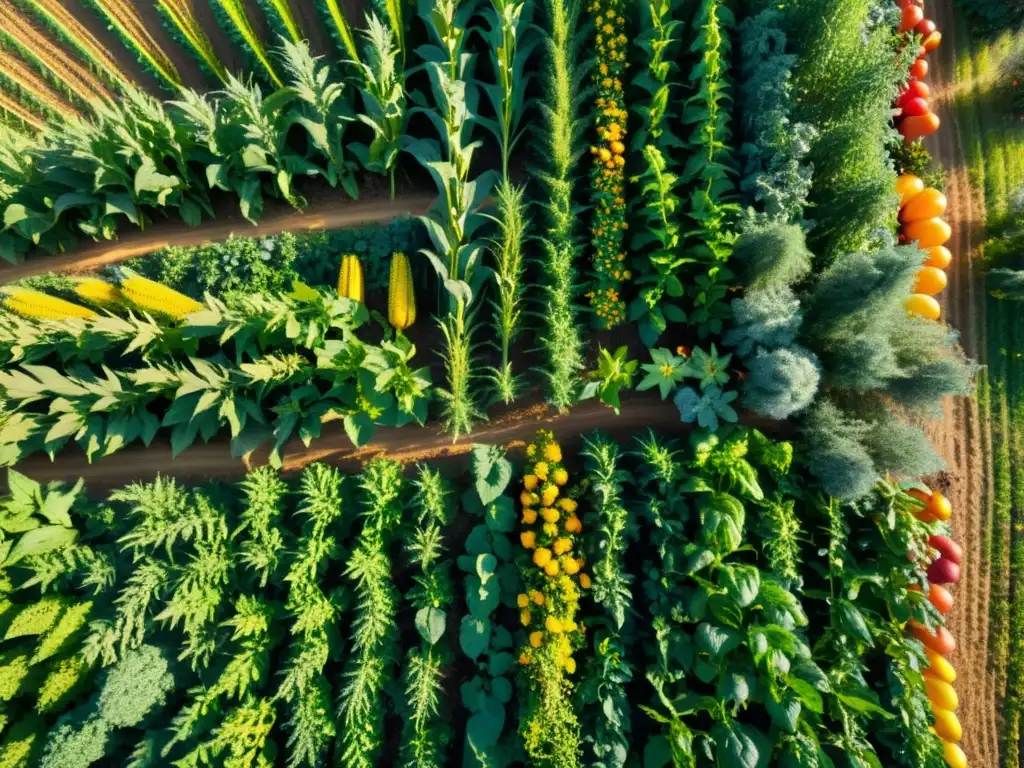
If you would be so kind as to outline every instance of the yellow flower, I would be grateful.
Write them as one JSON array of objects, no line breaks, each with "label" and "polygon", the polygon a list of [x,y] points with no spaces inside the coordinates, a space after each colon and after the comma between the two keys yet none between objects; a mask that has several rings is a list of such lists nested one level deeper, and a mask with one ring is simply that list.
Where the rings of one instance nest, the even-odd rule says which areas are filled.
[{"label": "yellow flower", "polygon": [[536,534],[532,531],[525,531],[520,534],[520,539],[522,546],[526,549],[533,549],[536,545]]},{"label": "yellow flower", "polygon": [[540,648],[543,638],[543,633],[540,631],[535,631],[529,635],[529,639],[530,645],[534,648]]},{"label": "yellow flower", "polygon": [[527,474],[524,478],[524,486],[526,490],[531,491],[535,490],[539,482],[539,478],[535,475],[531,474]]},{"label": "yellow flower", "polygon": [[520,614],[520,621],[523,626],[527,626],[531,623],[532,615],[529,609],[523,609]]},{"label": "yellow flower", "polygon": [[541,547],[534,552],[533,559],[534,564],[540,567],[544,567],[551,559],[552,555],[549,549]]},{"label": "yellow flower", "polygon": [[542,530],[545,535],[549,537],[554,537],[558,535],[558,526],[554,523],[544,523]]},{"label": "yellow flower", "polygon": [[534,474],[542,481],[546,481],[549,473],[549,467],[547,463],[542,461],[537,463],[534,467]]},{"label": "yellow flower", "polygon": [[559,486],[564,486],[568,481],[568,474],[566,470],[561,468],[555,470],[552,474],[552,479],[555,484]]},{"label": "yellow flower", "polygon": [[554,442],[549,442],[544,449],[544,456],[547,461],[557,463],[562,462],[562,452],[560,446]]},{"label": "yellow flower", "polygon": [[570,533],[579,534],[582,530],[582,524],[578,516],[572,515],[565,522],[565,530]]},{"label": "yellow flower", "polygon": [[536,605],[540,606],[545,604],[545,596],[540,592],[536,590],[531,590],[529,593],[530,600]]},{"label": "yellow flower", "polygon": [[556,540],[553,546],[554,553],[557,555],[561,555],[569,552],[572,548],[572,541],[567,538],[561,538]]},{"label": "yellow flower", "polygon": [[571,513],[575,512],[578,506],[577,502],[575,500],[566,497],[561,499],[558,503],[558,506],[563,510],[567,512]]},{"label": "yellow flower", "polygon": [[552,523],[556,523],[560,519],[560,515],[558,511],[550,507],[545,507],[541,509],[540,513],[545,522]]},{"label": "yellow flower", "polygon": [[591,586],[591,580],[589,576],[585,573],[581,573],[579,578],[581,587],[588,590]]},{"label": "yellow flower", "polygon": [[575,660],[571,656],[564,661],[564,666],[566,670],[569,674],[574,674],[576,671],[576,664]]},{"label": "yellow flower", "polygon": [[547,562],[543,567],[546,574],[551,577],[557,576],[559,574],[560,568],[559,564],[557,560],[552,559]]},{"label": "yellow flower", "polygon": [[545,621],[545,628],[550,632],[556,634],[560,633],[563,630],[560,622],[555,616],[548,616]]},{"label": "yellow flower", "polygon": [[531,658],[529,654],[523,653],[519,658],[519,663],[522,665],[529,665],[531,662]]},{"label": "yellow flower", "polygon": [[524,593],[517,594],[517,606],[520,608],[524,608],[528,607],[529,603],[529,599],[528,595]]},{"label": "yellow flower", "polygon": [[565,572],[570,575],[574,575],[579,572],[580,569],[577,561],[573,558],[569,557],[570,558],[563,558],[561,562],[562,567]]},{"label": "yellow flower", "polygon": [[527,447],[526,451],[526,455],[531,458],[535,455],[536,451],[536,446],[532,444]]},{"label": "yellow flower", "polygon": [[537,495],[528,491],[524,490],[521,494],[520,499],[522,506],[527,507],[535,505],[537,503],[538,499]]},{"label": "yellow flower", "polygon": [[611,150],[614,154],[618,155],[622,155],[625,151],[625,145],[620,141],[613,141],[611,144]]},{"label": "yellow flower", "polygon": [[553,505],[559,494],[559,490],[557,486],[553,485],[545,485],[542,491],[540,501],[541,499],[542,506],[549,507]]},{"label": "yellow flower", "polygon": [[537,511],[534,509],[528,509],[523,510],[523,522],[528,525],[531,525],[535,523],[537,519]]}]

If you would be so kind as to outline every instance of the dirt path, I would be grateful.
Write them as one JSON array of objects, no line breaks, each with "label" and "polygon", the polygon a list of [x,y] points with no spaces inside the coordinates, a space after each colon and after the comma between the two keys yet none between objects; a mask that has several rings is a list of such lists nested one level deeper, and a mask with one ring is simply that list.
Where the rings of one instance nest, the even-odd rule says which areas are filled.
[{"label": "dirt path", "polygon": [[399,216],[424,214],[434,199],[431,195],[407,195],[395,200],[383,199],[352,201],[341,197],[341,193],[328,195],[301,212],[283,205],[268,206],[268,213],[256,227],[235,214],[206,222],[199,227],[189,228],[177,219],[161,220],[146,230],[127,233],[117,241],[97,243],[69,253],[56,256],[38,255],[16,265],[4,263],[0,268],[0,285],[49,272],[81,273],[87,272],[137,256],[147,254],[172,245],[181,246],[199,245],[226,240],[233,235],[248,237],[271,235],[292,231],[345,228],[373,222],[387,222]]},{"label": "dirt path", "polygon": [[[955,512],[951,524],[954,536],[965,548],[965,564],[955,592],[956,601],[950,616],[950,628],[959,642],[954,661],[958,675],[956,688],[961,702],[959,713],[964,729],[963,747],[972,766],[991,768],[999,767],[1000,700],[999,679],[989,666],[989,625],[992,568],[982,551],[992,495],[991,434],[987,413],[982,413],[975,398],[960,398],[946,402],[942,421],[934,423],[929,431],[950,467],[939,483],[947,488]],[[926,142],[927,149],[947,168],[947,219],[952,229],[950,247],[954,260],[949,272],[949,286],[942,296],[943,310],[950,325],[959,330],[966,353],[983,363],[987,360],[984,281],[973,251],[983,240],[984,204],[970,184],[952,99],[955,76],[952,28],[955,23],[952,0],[931,0],[926,11],[940,29],[950,31],[943,46],[930,59],[929,83],[933,89],[932,105],[942,119],[941,131]]]}]

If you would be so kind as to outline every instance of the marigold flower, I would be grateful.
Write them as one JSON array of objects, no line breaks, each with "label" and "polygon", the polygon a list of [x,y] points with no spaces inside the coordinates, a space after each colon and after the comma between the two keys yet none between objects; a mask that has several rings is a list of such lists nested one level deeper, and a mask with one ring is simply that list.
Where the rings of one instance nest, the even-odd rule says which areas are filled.
[{"label": "marigold flower", "polygon": [[540,567],[544,567],[551,559],[552,555],[550,550],[542,547],[537,549],[534,553],[533,558],[534,564]]},{"label": "marigold flower", "polygon": [[535,523],[537,519],[537,510],[530,508],[523,510],[523,522],[528,525],[531,525]]},{"label": "marigold flower", "polygon": [[536,494],[525,490],[521,493],[520,500],[522,506],[527,507],[535,505],[538,501],[538,498]]},{"label": "marigold flower", "polygon": [[553,546],[554,553],[557,555],[561,555],[569,552],[572,548],[572,541],[567,538],[561,538],[556,540]]},{"label": "marigold flower", "polygon": [[544,449],[544,456],[547,461],[555,463],[561,462],[563,457],[561,449],[559,444],[555,442],[549,442]]},{"label": "marigold flower", "polygon": [[526,549],[533,549],[536,545],[536,534],[532,531],[525,531],[520,534],[520,539],[522,546]]},{"label": "marigold flower", "polygon": [[578,573],[580,569],[577,561],[573,558],[569,557],[570,558],[563,558],[561,562],[562,569],[569,575],[574,575]]},{"label": "marigold flower", "polygon": [[564,666],[566,670],[569,674],[574,674],[577,668],[575,660],[571,656],[564,661]]},{"label": "marigold flower", "polygon": [[533,472],[541,481],[546,481],[549,473],[549,467],[547,463],[542,461],[535,464]]},{"label": "marigold flower", "polygon": [[591,586],[591,580],[588,574],[584,573],[580,573],[580,577],[579,579],[581,587],[588,590]]},{"label": "marigold flower", "polygon": [[545,535],[552,538],[558,536],[558,529],[557,524],[553,523],[543,523],[542,530]]},{"label": "marigold flower", "polygon": [[567,497],[562,499],[558,502],[558,506],[563,510],[567,512],[571,513],[575,512],[578,506],[577,502],[573,499]]},{"label": "marigold flower", "polygon": [[526,450],[526,455],[531,458],[535,455],[536,451],[536,445],[530,444]]},{"label": "marigold flower", "polygon": [[543,633],[540,631],[534,631],[529,636],[529,641],[530,645],[534,648],[540,648],[543,640]]},{"label": "marigold flower", "polygon": [[564,523],[566,532],[577,534],[582,531],[582,524],[580,519],[576,516],[572,515]]},{"label": "marigold flower", "polygon": [[526,490],[531,491],[535,490],[539,483],[539,479],[536,475],[530,474],[525,475],[523,480]]},{"label": "marigold flower", "polygon": [[552,474],[552,481],[559,486],[564,486],[568,481],[568,472],[564,469],[556,469]]},{"label": "marigold flower", "polygon": [[554,634],[558,634],[562,632],[561,622],[555,616],[548,616],[545,620],[545,628],[550,632]]},{"label": "marigold flower", "polygon": [[524,608],[528,607],[529,603],[529,596],[525,593],[521,593],[517,595],[517,606],[520,608]]},{"label": "marigold flower", "polygon": [[560,514],[556,509],[549,507],[545,507],[541,509],[540,513],[545,522],[556,523],[560,518]]},{"label": "marigold flower", "polygon": [[545,604],[545,597],[542,593],[537,590],[531,590],[529,593],[530,600],[536,605],[540,606]]},{"label": "marigold flower", "polygon": [[522,665],[528,665],[531,663],[531,659],[530,654],[524,653],[519,656],[519,663]]},{"label": "marigold flower", "polygon": [[542,491],[540,499],[542,506],[549,507],[553,505],[559,494],[559,490],[557,486],[553,485],[545,485]]},{"label": "marigold flower", "polygon": [[520,613],[520,621],[523,626],[527,626],[531,623],[532,615],[529,609],[523,609]]},{"label": "marigold flower", "polygon": [[559,562],[557,560],[551,559],[543,566],[544,571],[549,577],[553,577],[558,575],[560,570]]}]

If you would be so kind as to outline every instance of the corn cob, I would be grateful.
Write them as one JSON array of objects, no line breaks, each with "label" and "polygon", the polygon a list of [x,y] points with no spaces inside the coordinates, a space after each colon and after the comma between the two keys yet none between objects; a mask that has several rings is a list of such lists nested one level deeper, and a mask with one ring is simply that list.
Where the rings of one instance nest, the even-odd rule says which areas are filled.
[{"label": "corn cob", "polygon": [[408,257],[403,253],[395,253],[392,258],[390,273],[389,302],[389,323],[398,330],[404,330],[413,325],[416,319],[416,309],[411,267]]},{"label": "corn cob", "polygon": [[106,308],[112,308],[121,304],[123,300],[122,292],[116,285],[97,278],[84,278],[78,281],[74,290],[77,296],[88,303]]},{"label": "corn cob", "polygon": [[338,284],[338,292],[339,296],[351,299],[357,302],[364,303],[364,279],[362,266],[358,256],[351,254],[346,254],[342,258]]},{"label": "corn cob", "polygon": [[4,298],[2,303],[5,308],[24,317],[41,319],[60,320],[71,318],[93,318],[97,316],[93,310],[35,290],[14,287],[3,289]]},{"label": "corn cob", "polygon": [[138,308],[153,313],[179,320],[190,314],[203,310],[204,305],[181,293],[161,284],[143,277],[126,268],[120,268],[120,289],[123,296]]}]

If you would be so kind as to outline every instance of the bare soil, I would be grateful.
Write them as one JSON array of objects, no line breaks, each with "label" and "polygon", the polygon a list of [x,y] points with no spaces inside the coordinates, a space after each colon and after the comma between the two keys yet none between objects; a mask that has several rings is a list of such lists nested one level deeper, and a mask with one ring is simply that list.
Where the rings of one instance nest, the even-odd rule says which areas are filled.
[{"label": "bare soil", "polygon": [[[999,768],[999,735],[1001,731],[1000,704],[1005,692],[1000,689],[999,676],[989,665],[989,623],[992,567],[981,551],[985,532],[990,525],[989,512],[993,493],[991,464],[992,446],[988,414],[981,412],[975,398],[954,398],[944,403],[942,419],[930,424],[931,435],[949,467],[934,483],[950,497],[954,511],[951,523],[953,535],[965,549],[965,561],[949,624],[959,646],[952,660],[958,672],[956,687],[961,702],[959,716],[964,729],[963,748],[972,766]],[[955,261],[948,270],[949,286],[940,298],[947,321],[960,332],[965,352],[983,364],[987,359],[984,279],[976,250],[984,238],[984,202],[971,187],[952,100],[955,80],[952,34],[945,44],[930,56],[929,84],[933,87],[932,106],[942,119],[942,129],[925,143],[929,150],[947,169],[946,194],[949,203],[946,218],[953,232],[949,247]],[[952,0],[933,0],[927,11],[940,29],[951,31],[955,23]]]}]

